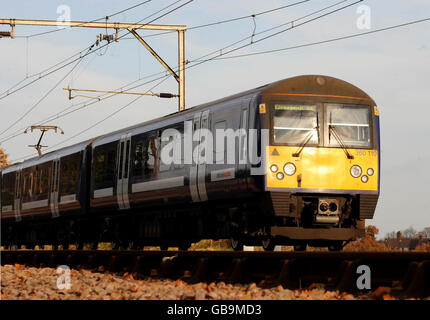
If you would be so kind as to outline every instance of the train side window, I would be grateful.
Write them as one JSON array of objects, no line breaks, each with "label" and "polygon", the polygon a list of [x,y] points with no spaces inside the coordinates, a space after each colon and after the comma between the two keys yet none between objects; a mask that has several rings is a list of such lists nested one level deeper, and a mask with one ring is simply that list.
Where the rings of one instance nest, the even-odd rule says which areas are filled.
[{"label": "train side window", "polygon": [[122,172],[123,167],[123,163],[124,147],[124,142],[120,142],[120,146],[119,159],[119,165],[118,178],[121,179],[123,174],[123,170]]},{"label": "train side window", "polygon": [[40,200],[47,199],[48,195],[49,181],[49,169],[46,164],[42,165],[38,165],[35,169],[30,175],[30,177],[33,176],[33,182],[32,195],[34,198],[34,200]]},{"label": "train side window", "polygon": [[169,141],[161,141],[160,150],[159,154],[160,153],[161,155],[161,150],[168,144],[175,140],[177,140],[179,144],[180,142],[181,149],[180,154],[178,154],[174,152],[169,156],[171,156],[175,157],[173,159],[174,163],[169,164],[165,164],[160,158],[160,172],[167,171],[173,168],[175,169],[179,169],[184,167],[183,143],[184,141],[184,126],[182,122],[180,125],[170,126],[172,127],[164,128],[163,130],[171,129],[175,129],[178,133],[178,135],[173,138],[174,137],[169,137]]},{"label": "train side window", "polygon": [[49,186],[50,172],[50,168],[49,166],[45,164],[43,169],[40,172],[40,180],[41,188],[40,190],[41,194],[46,195],[48,194]]},{"label": "train side window", "polygon": [[22,174],[21,190],[22,190],[21,194],[23,201],[26,194],[26,191],[27,179],[26,175],[23,171]]},{"label": "train side window", "polygon": [[247,131],[248,114],[248,110],[246,109],[242,109],[241,121],[241,125],[240,127],[241,131],[240,138],[240,160],[242,161],[246,161],[247,159],[246,155],[247,155]]},{"label": "train side window", "polygon": [[23,202],[30,202],[33,194],[32,172],[26,171],[24,172],[23,170],[23,181],[22,194],[22,198]]},{"label": "train side window", "polygon": [[147,148],[147,143],[148,142],[143,139],[138,141],[137,141],[135,145],[134,155],[133,172],[133,176],[135,177],[139,177],[143,176],[144,166],[145,161],[146,163],[146,158],[147,156],[145,151]]},{"label": "train side window", "polygon": [[146,175],[145,176],[149,177],[155,174],[157,170],[158,154],[158,139],[154,137],[152,137],[148,140],[148,144],[147,153],[148,154],[144,174]]},{"label": "train side window", "polygon": [[214,149],[215,157],[215,163],[219,163],[220,164],[225,163],[225,155],[226,151],[225,144],[225,137],[223,142],[220,142],[224,145],[221,149],[217,147],[218,142],[216,141],[217,137],[217,130],[225,130],[227,126],[227,122],[224,120],[215,123],[214,127],[215,143],[213,147]]},{"label": "train side window", "polygon": [[80,165],[80,152],[63,157],[61,160],[61,172],[60,187],[60,191],[61,195],[69,195],[77,193],[80,174],[79,175]]},{"label": "train side window", "polygon": [[117,155],[117,142],[112,142],[95,148],[94,167],[95,178],[94,179],[94,189],[96,190],[111,187],[114,185],[115,172]]},{"label": "train side window", "polygon": [[13,206],[14,199],[15,183],[16,178],[15,176],[15,172],[11,172],[3,175],[2,178],[1,200],[1,206],[4,207],[9,206]]},{"label": "train side window", "polygon": [[35,172],[31,172],[29,175],[29,197],[32,198],[34,194],[35,187],[35,183],[34,178]]},{"label": "train side window", "polygon": [[129,139],[126,143],[126,152],[125,156],[124,173],[124,178],[128,178],[129,164],[130,146],[130,141]]},{"label": "train side window", "polygon": [[155,176],[157,171],[158,163],[159,141],[155,133],[151,133],[138,136],[134,149],[133,172],[134,181],[141,180]]}]

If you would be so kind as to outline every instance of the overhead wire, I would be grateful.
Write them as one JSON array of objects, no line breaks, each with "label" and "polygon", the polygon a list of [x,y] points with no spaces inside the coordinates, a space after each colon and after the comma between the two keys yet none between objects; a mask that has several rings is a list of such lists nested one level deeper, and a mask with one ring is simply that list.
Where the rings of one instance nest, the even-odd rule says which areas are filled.
[{"label": "overhead wire", "polygon": [[[187,31],[189,31],[207,27],[233,22],[241,20],[250,18],[254,18],[258,16],[274,12],[287,8],[302,4],[313,0],[303,0],[297,2],[279,7],[264,11],[244,16],[223,20],[217,21],[210,23],[199,25],[188,27],[187,26]],[[161,32],[148,35],[142,37],[142,38],[146,38],[153,37],[161,35],[170,34],[174,32],[175,31],[163,31],[165,32]],[[128,39],[134,39],[132,38],[125,38]],[[348,0],[343,0],[346,1]]]},{"label": "overhead wire", "polygon": [[11,128],[14,126],[24,118],[38,106],[52,91],[56,89],[59,84],[71,74],[80,63],[85,56],[76,62],[76,63],[57,83],[50,89],[33,105],[21,116],[5,129],[4,130],[0,132],[0,136],[6,132]]},{"label": "overhead wire", "polygon": [[[323,14],[311,19],[305,21],[301,23],[295,24],[299,21],[321,12],[332,8],[349,0],[343,0],[336,3],[313,12],[296,19],[286,22],[274,27],[269,28],[249,36],[243,38],[219,49],[215,50],[196,59],[190,60],[190,63],[194,62],[198,62],[196,65],[215,59],[217,57],[222,56],[227,54],[244,48],[257,43],[268,39],[272,37],[296,28],[309,23],[327,16],[352,6],[364,0],[358,0],[354,2],[344,6]],[[236,48],[232,49],[228,51],[223,51],[249,39],[251,39],[256,36],[286,25],[291,25],[287,28],[264,37],[247,43]],[[208,59],[203,59],[204,58],[216,54],[216,56]]]},{"label": "overhead wire", "polygon": [[[98,121],[85,129],[70,137],[53,145],[53,146],[47,148],[46,151],[56,147],[69,141],[86,132],[90,130],[96,126],[112,117],[118,113],[131,105],[144,96],[138,96],[131,101],[126,104],[119,109],[118,109],[101,120]],[[165,75],[162,80],[152,87],[146,91],[146,93],[150,92],[155,88],[160,85],[169,78],[170,78],[170,75]],[[11,163],[16,163],[17,161],[25,159],[34,156],[34,154],[30,154],[25,156],[17,158],[12,160]]]},{"label": "overhead wire", "polygon": [[[98,121],[89,127],[66,139],[54,145],[47,149],[45,150],[49,150],[67,142],[84,133],[90,130],[96,126],[100,124],[117,114],[131,105],[144,96],[138,96],[137,98],[133,99],[133,100],[122,107],[118,109],[101,120]],[[150,92],[169,78],[171,77],[169,76],[165,76],[162,80],[152,87],[146,91],[145,90],[145,94]]]},{"label": "overhead wire", "polygon": [[[29,78],[39,75],[52,68],[70,59],[75,56],[82,54],[82,52],[88,50],[89,46],[87,48],[68,58],[59,62],[59,63],[43,71],[34,74],[29,76],[28,73],[28,60],[27,61],[27,72],[26,77],[10,88],[4,92],[0,94],[0,98],[5,93],[9,91],[23,82]],[[121,13],[125,12],[152,1],[153,0],[147,0],[122,10],[113,14],[111,14],[102,18],[95,19],[88,22],[96,22],[103,19],[106,19],[106,17],[112,17]],[[29,35],[19,36],[14,36],[17,38],[26,38],[27,48],[28,50],[28,40],[29,38],[52,33],[60,31],[65,30],[65,28],[61,28],[61,29],[50,30],[50,31]],[[74,27],[78,27],[79,25],[78,26],[74,26]]]},{"label": "overhead wire", "polygon": [[[153,1],[151,0],[147,0],[137,4],[112,14],[96,19],[89,21],[91,24],[91,22],[95,22],[106,19],[106,18],[110,18],[117,15],[130,10],[134,9],[147,3]],[[30,38],[39,36],[53,33],[65,30],[65,28],[56,28],[58,29],[51,30],[44,32],[32,34],[30,35],[16,36],[16,38]],[[81,24],[72,27],[79,27],[89,22],[84,22]]]},{"label": "overhead wire", "polygon": [[423,19],[417,20],[406,23],[395,25],[374,30],[365,32],[358,33],[350,35],[333,38],[304,44],[298,45],[282,48],[262,51],[239,55],[223,57],[219,57],[214,60],[221,60],[228,59],[239,58],[257,55],[272,53],[289,50],[306,47],[328,43],[348,39],[363,36],[376,33],[394,29],[403,27],[423,22],[430,21],[430,17]]},{"label": "overhead wire", "polygon": [[[235,18],[218,21],[206,24],[189,27],[188,26],[187,31],[227,23],[245,19],[248,18],[254,18],[258,16],[278,11],[287,8],[311,1],[312,0],[303,0],[294,3],[271,9],[249,15],[239,17]],[[0,100],[3,95],[29,78],[39,75],[74,57],[75,56],[81,54],[82,51],[74,55],[43,71],[34,74],[25,78],[4,92],[0,94]],[[169,31],[165,32],[158,33],[142,36],[142,38],[152,37],[160,35],[173,33],[176,31]],[[60,29],[37,34],[26,36],[17,36],[17,38],[21,37],[26,38],[33,36],[41,35],[58,31],[62,30],[64,29]],[[132,9],[137,6],[145,3],[149,1],[145,1],[137,5],[123,10],[114,14],[110,15],[106,17],[111,17],[118,14],[128,10]],[[106,18],[105,17],[96,19],[89,22],[95,22]],[[150,17],[155,14],[161,11],[161,10],[137,22],[138,23],[145,19]],[[171,5],[173,5],[183,0],[178,0]],[[133,37],[131,38],[123,38],[126,39],[136,39]],[[340,2],[344,2],[348,0],[344,0]]]},{"label": "overhead wire", "polygon": [[[41,72],[35,73],[31,76],[22,80],[17,84],[0,94],[0,100],[1,100],[14,93],[19,91],[41,79],[73,63],[82,57],[82,52],[88,50],[92,45],[77,53],[46,69]],[[177,0],[167,6],[166,6],[154,13],[134,23],[130,24],[130,26],[141,23],[142,21],[151,17],[165,10],[179,2],[184,0]],[[177,10],[195,0],[190,0],[185,3],[163,14],[144,24],[147,25]],[[36,77],[37,75],[38,77],[32,81],[12,91],[12,89],[26,80],[30,78]],[[109,42],[86,54],[92,54],[113,43],[114,42]],[[124,37],[131,32],[126,30],[124,35],[118,37],[119,40]],[[71,59],[79,55],[79,57],[67,63],[66,62]],[[62,65],[60,67],[56,68],[58,65]],[[52,69],[52,71],[48,71]]]},{"label": "overhead wire", "polygon": [[[146,25],[155,21],[173,12],[194,1],[195,0],[190,0],[186,2],[155,18],[149,22],[144,25]],[[137,24],[144,20],[157,14],[183,0],[178,0],[161,9],[157,11],[149,16],[144,18],[133,24],[129,24],[131,25]],[[19,119],[12,124],[12,125],[2,132],[0,134],[2,134],[7,131],[14,125],[25,117],[29,112],[26,112],[24,116],[19,118]],[[89,54],[98,50],[102,48],[103,46],[93,51],[88,52],[83,56],[81,56],[79,61],[80,61]],[[127,30],[126,34],[125,34],[119,38],[123,37],[131,31]],[[16,135],[13,136],[6,140],[9,140],[12,138],[18,136]],[[107,43],[105,46],[109,45],[111,43]],[[95,45],[93,45],[89,47],[91,48]],[[157,79],[152,80],[156,82]],[[52,92],[53,89],[48,92]],[[60,82],[64,80],[63,78]],[[40,103],[38,101],[37,105]],[[34,108],[30,109],[33,110]],[[1,141],[4,142],[5,140]],[[73,71],[74,67],[72,70]]]},{"label": "overhead wire", "polygon": [[[193,67],[212,60],[218,57],[223,55],[243,48],[266,39],[283,32],[290,30],[291,28],[286,29],[263,38],[234,49],[224,53],[222,51],[251,37],[246,37],[229,45],[205,55],[198,58],[190,61],[191,62],[197,61],[197,63],[193,65],[187,66],[186,69]],[[301,17],[278,26],[267,29],[255,34],[256,35],[261,34],[287,24],[293,23],[304,19],[305,18],[326,10],[331,8],[344,2],[348,0],[344,0],[323,8]],[[343,7],[337,9],[330,12],[304,22],[295,26],[297,27],[310,22],[316,20],[333,13],[346,8],[364,0],[360,0],[353,3]],[[77,111],[89,105],[91,105],[99,101],[93,101],[93,102],[71,111],[64,114],[61,117]],[[218,55],[209,59],[201,60],[200,59],[213,54],[221,51],[222,52]],[[154,75],[165,73],[164,71],[148,76],[156,76]],[[126,89],[129,90],[139,87],[140,85]],[[0,142],[4,142],[10,139],[6,138],[7,140],[0,141]],[[16,137],[18,135],[14,135],[10,138]],[[111,95],[106,98],[111,97],[116,94]]]},{"label": "overhead wire", "polygon": [[[205,60],[202,62],[206,62],[210,60],[220,60],[225,59],[245,57],[260,54],[270,53],[304,47],[321,44],[342,40],[376,33],[394,29],[404,27],[411,25],[428,21],[430,21],[430,17],[428,18],[416,20],[405,23],[400,24],[360,33],[344,36],[316,42],[283,48],[279,49],[269,50],[259,52],[240,55],[227,57],[221,57],[221,56]],[[111,117],[124,109],[127,105],[122,108],[109,115],[108,117],[93,125],[95,126]],[[94,126],[92,126],[79,133],[79,135],[91,129]],[[333,12],[336,12],[351,5],[348,5]],[[168,78],[167,74],[162,81],[164,81]],[[324,16],[333,13],[332,11],[331,13],[323,15]],[[63,143],[70,140],[60,142]],[[193,67],[193,65],[186,68]],[[52,148],[57,145],[50,147]],[[316,19],[315,17],[312,21]],[[263,40],[262,38],[258,40]],[[73,138],[77,136],[76,134]],[[147,90],[149,91],[153,89]]]},{"label": "overhead wire", "polygon": [[[115,96],[119,94],[116,94],[105,93],[94,97],[98,100],[93,99],[89,99],[79,103],[73,104],[54,114],[44,119],[38,121],[33,124],[38,124],[42,125],[54,120],[57,120],[63,117],[83,109],[89,106],[100,102]],[[144,79],[150,78],[156,75],[165,74],[165,72],[160,72],[155,74],[154,74],[135,80],[115,89],[115,91],[122,91],[131,90],[149,83],[156,81],[162,78],[157,78],[146,82],[130,88],[128,87]],[[0,140],[0,144],[23,134],[23,130],[29,126],[26,126],[19,129],[13,133],[6,137]],[[71,111],[67,111],[75,107],[77,107]]]},{"label": "overhead wire", "polygon": [[[185,3],[169,11],[154,19],[147,23],[145,24],[148,24],[157,20],[165,16],[194,1],[195,0],[190,0]],[[5,130],[0,133],[0,135],[6,132],[17,123],[22,120],[25,116],[35,108],[40,102],[38,102],[36,106],[32,107],[30,111],[25,113],[24,116],[21,117]],[[91,51],[90,50],[78,59],[75,60],[71,62],[73,62],[77,60],[81,61],[82,59],[83,58],[92,53],[110,44],[110,42],[109,42],[103,46],[98,48],[98,49]],[[177,1],[158,11],[157,13],[173,5],[173,4],[179,2]],[[131,32],[127,30],[127,33],[122,36],[122,37]],[[48,94],[49,94],[54,89],[50,90]],[[95,45],[93,43],[93,45],[89,47],[91,48]],[[136,23],[141,23],[139,22],[145,19],[145,18],[138,22]],[[72,63],[68,63],[67,65],[71,64]],[[153,13],[151,16],[154,15]],[[64,79],[60,80],[63,81]],[[53,72],[52,70],[51,73]]]}]

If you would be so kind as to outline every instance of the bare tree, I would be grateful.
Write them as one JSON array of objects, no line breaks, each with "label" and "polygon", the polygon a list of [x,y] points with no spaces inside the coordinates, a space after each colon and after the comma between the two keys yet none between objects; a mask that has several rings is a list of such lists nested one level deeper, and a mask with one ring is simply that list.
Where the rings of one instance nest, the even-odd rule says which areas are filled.
[{"label": "bare tree", "polygon": [[396,238],[396,233],[397,232],[394,231],[390,232],[386,234],[385,239],[392,239]]},{"label": "bare tree", "polygon": [[430,227],[428,227],[424,228],[421,232],[422,233],[424,238],[430,238]]},{"label": "bare tree", "polygon": [[410,227],[402,231],[402,236],[405,238],[418,238],[418,233],[411,225]]}]

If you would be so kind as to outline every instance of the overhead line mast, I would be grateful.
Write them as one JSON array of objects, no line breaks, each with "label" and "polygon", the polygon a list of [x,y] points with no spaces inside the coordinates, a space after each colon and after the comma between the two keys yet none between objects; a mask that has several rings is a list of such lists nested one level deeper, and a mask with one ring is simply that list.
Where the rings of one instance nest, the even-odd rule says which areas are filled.
[{"label": "overhead line mast", "polygon": [[[99,28],[104,29],[115,29],[116,31],[115,41],[119,40],[119,29],[125,29],[132,33],[136,38],[160,63],[175,79],[178,83],[179,111],[185,110],[185,36],[186,26],[180,25],[166,25],[122,23],[115,22],[111,23],[107,22],[94,22],[72,21],[61,22],[54,20],[35,20],[13,19],[0,19],[0,24],[9,24],[12,28],[12,32],[3,34],[2,36],[9,36],[13,38],[16,25],[48,26],[67,27]],[[169,66],[138,34],[136,31],[137,29],[158,30],[173,30],[178,32],[178,69],[177,73],[171,68]]]}]

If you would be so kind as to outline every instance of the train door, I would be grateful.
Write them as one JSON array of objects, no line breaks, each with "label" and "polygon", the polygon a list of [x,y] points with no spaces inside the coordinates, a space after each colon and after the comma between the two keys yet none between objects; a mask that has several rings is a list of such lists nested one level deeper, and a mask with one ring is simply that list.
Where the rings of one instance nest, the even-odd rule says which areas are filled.
[{"label": "train door", "polygon": [[131,134],[127,134],[122,136],[120,140],[118,151],[117,172],[117,197],[118,205],[120,210],[128,209],[130,208],[129,195],[129,177],[130,163],[131,141]]},{"label": "train door", "polygon": [[19,168],[16,172],[16,177],[14,199],[14,212],[16,220],[17,221],[21,221],[21,213],[20,215],[21,207],[21,194],[22,196],[21,187],[21,175],[22,177],[21,171]]},{"label": "train door", "polygon": [[[209,152],[213,152],[212,150],[208,150],[205,147],[204,152],[198,152],[199,161],[197,173],[198,180],[197,178],[198,191],[201,201],[207,201],[208,199],[206,189],[206,170],[207,166],[206,161],[206,154]],[[201,120],[201,130],[209,130],[210,126],[209,125],[210,118],[209,117],[209,110],[202,113]],[[201,134],[200,137],[201,139]]]},{"label": "train door", "polygon": [[245,101],[242,105],[240,115],[240,123],[239,127],[240,131],[239,135],[238,158],[238,164],[237,171],[241,172],[245,171],[247,166],[248,160],[248,138],[249,130],[248,132],[249,124],[248,126],[249,120],[249,102]]},{"label": "train door", "polygon": [[[206,167],[205,154],[201,152],[203,150],[197,150],[196,153],[197,157],[195,160],[193,155],[192,162],[190,166],[190,191],[192,199],[195,202],[208,200],[206,189],[205,181],[206,173]],[[201,135],[201,129],[209,129],[209,110],[204,112],[195,114],[193,121],[192,132],[193,142],[192,146],[193,154],[194,155],[194,151],[200,145]],[[194,136],[195,138],[198,141],[194,141]],[[195,132],[199,132],[195,135]],[[204,152],[208,152],[205,149]]]},{"label": "train door", "polygon": [[192,150],[190,169],[190,180],[189,178],[190,191],[191,197],[193,202],[197,202],[200,201],[200,197],[198,193],[197,182],[197,178],[198,168],[197,164],[194,160],[193,156],[194,150],[198,145],[198,142],[194,141],[193,137],[195,132],[200,129],[200,127],[201,113],[198,113],[194,115],[192,126],[192,131],[191,135],[192,143]]},{"label": "train door", "polygon": [[60,169],[60,159],[54,159],[52,163],[52,168],[50,180],[50,207],[53,219],[54,218],[59,217],[59,191]]}]

